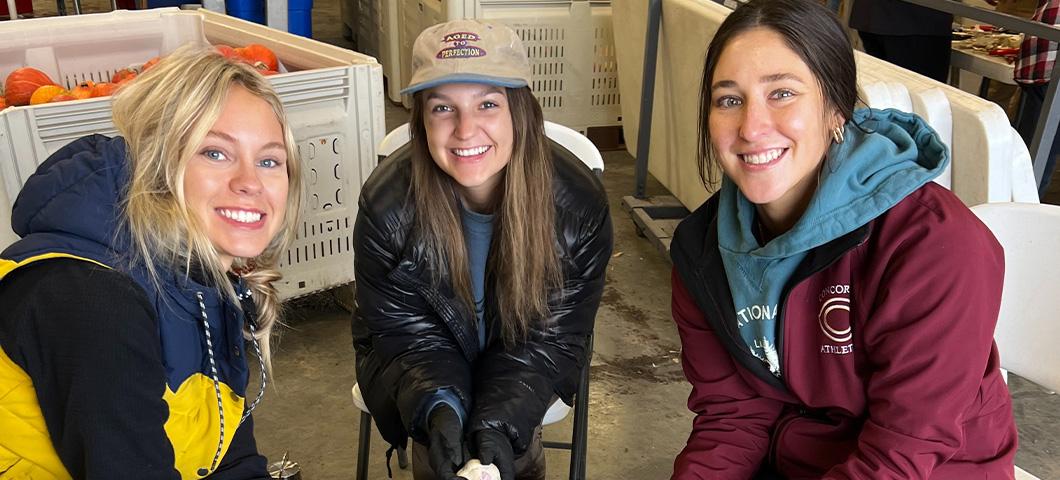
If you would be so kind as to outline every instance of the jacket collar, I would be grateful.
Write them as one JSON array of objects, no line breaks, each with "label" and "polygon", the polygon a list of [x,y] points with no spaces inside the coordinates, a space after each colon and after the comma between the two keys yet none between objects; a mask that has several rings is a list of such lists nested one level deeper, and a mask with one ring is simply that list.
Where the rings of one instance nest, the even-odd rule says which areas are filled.
[{"label": "jacket collar", "polygon": [[[749,371],[765,383],[787,394],[788,390],[782,380],[771,374],[766,364],[750,353],[738,332],[736,314],[718,244],[718,228],[717,221],[719,198],[715,194],[678,225],[674,235],[670,252],[673,265],[685,286],[723,345],[737,364]],[[784,304],[793,287],[803,280],[824,269],[868,238],[872,227],[872,222],[813,250],[802,260],[782,292],[776,339],[778,355],[783,359],[784,343]]]}]

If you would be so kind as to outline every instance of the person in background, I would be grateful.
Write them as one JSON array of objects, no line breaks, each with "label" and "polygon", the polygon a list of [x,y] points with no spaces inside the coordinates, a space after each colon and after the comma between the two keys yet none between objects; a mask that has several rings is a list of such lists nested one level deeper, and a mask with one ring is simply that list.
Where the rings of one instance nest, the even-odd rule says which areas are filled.
[{"label": "person in background", "polygon": [[[1021,88],[1021,99],[1016,121],[1016,128],[1027,145],[1032,144],[1039,117],[1049,85],[1057,51],[1057,43],[1033,36],[1027,36],[1022,42],[1019,55],[1014,70],[1014,79]],[[1032,19],[1055,27],[1060,25],[1060,0],[1039,0],[1037,8]],[[1042,145],[1050,150],[1043,175],[1038,186],[1039,197],[1044,196],[1048,188],[1056,162],[1056,157],[1060,152],[1060,135],[1055,135],[1051,145]]]},{"label": "person in background", "polygon": [[858,31],[866,53],[891,63],[942,82],[946,82],[949,72],[951,49],[951,31],[953,18],[951,14],[897,0],[854,0],[848,26]]},{"label": "person in background", "polygon": [[[276,264],[295,234],[301,199],[301,167],[294,140],[279,100],[267,80],[251,67],[229,61],[216,51],[184,46],[122,89],[113,100],[113,121],[121,137],[92,135],[74,141],[51,155],[25,183],[12,209],[12,228],[22,237],[0,255],[0,408],[0,479],[268,479],[265,458],[256,452],[251,413],[264,392],[270,357],[270,335],[280,316],[280,301],[272,283],[280,277]],[[256,397],[248,403],[248,342],[252,345],[262,375]]]},{"label": "person in background", "polygon": [[948,165],[948,151],[934,132],[918,116],[894,110],[857,109],[856,67],[850,43],[836,17],[814,0],[753,0],[729,14],[712,39],[706,56],[700,103],[700,171],[705,185],[721,188],[677,227],[671,244],[673,296],[672,309],[682,344],[682,367],[693,388],[687,404],[695,416],[686,446],[675,460],[673,479],[815,478],[820,479],[931,479],[1012,478],[1017,439],[1010,396],[1001,374],[993,335],[1001,299],[1004,255],[994,236],[953,193],[931,181]]},{"label": "person in background", "polygon": [[412,93],[411,142],[383,161],[362,188],[354,234],[357,306],[352,321],[358,385],[384,439],[396,449],[412,436],[414,478],[451,480],[470,456],[497,467],[503,480],[546,478],[539,430],[544,414],[557,395],[570,403],[589,353],[589,342],[612,248],[612,231],[607,199],[600,181],[577,157],[545,138],[542,110],[529,88],[531,71],[526,49],[516,33],[504,25],[460,19],[424,29],[413,46],[412,80],[403,93]]},{"label": "person in background", "polygon": [[[985,98],[998,104],[1006,113],[1014,127],[1016,122],[1020,100],[1020,90],[1017,84],[1003,82],[985,77],[981,80],[988,83],[987,94]],[[1015,16],[1026,19],[1032,19],[1038,0],[982,0],[993,6],[997,12]]]}]

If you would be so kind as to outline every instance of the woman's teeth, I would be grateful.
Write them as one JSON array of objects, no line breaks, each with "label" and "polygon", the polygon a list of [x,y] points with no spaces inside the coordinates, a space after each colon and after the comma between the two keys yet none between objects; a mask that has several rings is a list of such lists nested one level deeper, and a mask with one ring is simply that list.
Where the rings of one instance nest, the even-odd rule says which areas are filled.
[{"label": "woman's teeth", "polygon": [[739,155],[742,162],[753,164],[763,164],[768,163],[776,159],[782,155],[785,149],[773,149],[764,152],[753,154],[745,154]]},{"label": "woman's teeth", "polygon": [[261,220],[262,214],[257,212],[253,212],[241,210],[237,210],[219,209],[218,212],[227,218],[242,223],[255,223]]},{"label": "woman's teeth", "polygon": [[461,157],[481,155],[491,148],[488,146],[481,146],[477,147],[462,149],[457,148],[452,150],[454,154]]}]

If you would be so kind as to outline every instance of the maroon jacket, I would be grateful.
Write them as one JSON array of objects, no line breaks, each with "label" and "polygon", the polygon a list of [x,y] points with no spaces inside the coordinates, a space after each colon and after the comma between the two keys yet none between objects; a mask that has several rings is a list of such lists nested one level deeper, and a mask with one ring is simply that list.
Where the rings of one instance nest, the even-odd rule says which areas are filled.
[{"label": "maroon jacket", "polygon": [[998,353],[992,338],[999,309],[1003,277],[1003,251],[991,233],[950,191],[929,182],[869,224],[813,250],[792,276],[781,301],[776,340],[784,378],[775,378],[761,361],[751,355],[736,329],[736,318],[717,243],[717,198],[712,198],[678,226],[671,248],[674,267],[672,310],[682,340],[684,373],[693,387],[687,406],[696,414],[688,443],[675,462],[674,479],[724,478],[747,479],[766,466],[791,479],[1012,479],[1017,437],[1009,393],[1000,374]]}]

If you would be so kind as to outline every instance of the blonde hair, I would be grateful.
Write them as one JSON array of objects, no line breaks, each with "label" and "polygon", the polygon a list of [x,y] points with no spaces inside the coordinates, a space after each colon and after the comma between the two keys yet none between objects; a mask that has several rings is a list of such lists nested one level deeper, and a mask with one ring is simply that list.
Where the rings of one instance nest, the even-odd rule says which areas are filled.
[{"label": "blonde hair", "polygon": [[114,124],[125,140],[131,164],[131,177],[124,203],[122,218],[132,239],[131,261],[144,265],[156,285],[163,269],[190,275],[193,268],[201,268],[208,282],[237,305],[241,305],[217,250],[205,232],[202,221],[189,210],[184,192],[184,177],[189,160],[219,117],[230,89],[238,85],[269,104],[282,128],[287,157],[288,191],[285,216],[279,233],[257,257],[235,258],[231,270],[239,273],[252,291],[257,311],[257,327],[252,335],[249,325],[244,325],[244,338],[259,340],[264,364],[271,371],[270,336],[281,315],[281,303],[273,283],[281,277],[278,268],[279,258],[296,236],[296,221],[301,208],[301,163],[291,129],[286,120],[281,102],[268,81],[250,66],[230,61],[211,48],[187,46],[177,50],[120,90],[113,101]]},{"label": "blonde hair", "polygon": [[[504,170],[501,195],[494,218],[494,231],[487,268],[492,284],[505,345],[510,348],[526,338],[532,324],[543,324],[550,314],[548,300],[551,291],[562,285],[562,275],[556,244],[553,163],[550,144],[544,132],[544,122],[542,110],[528,87],[506,90],[513,126],[513,147],[510,161]],[[448,277],[454,290],[473,316],[475,311],[467,252],[464,240],[458,195],[452,178],[439,168],[432,158],[427,144],[424,120],[425,95],[419,91],[414,96],[410,125],[411,141],[413,148],[412,195],[416,209],[417,238],[426,244],[435,282]]]}]

